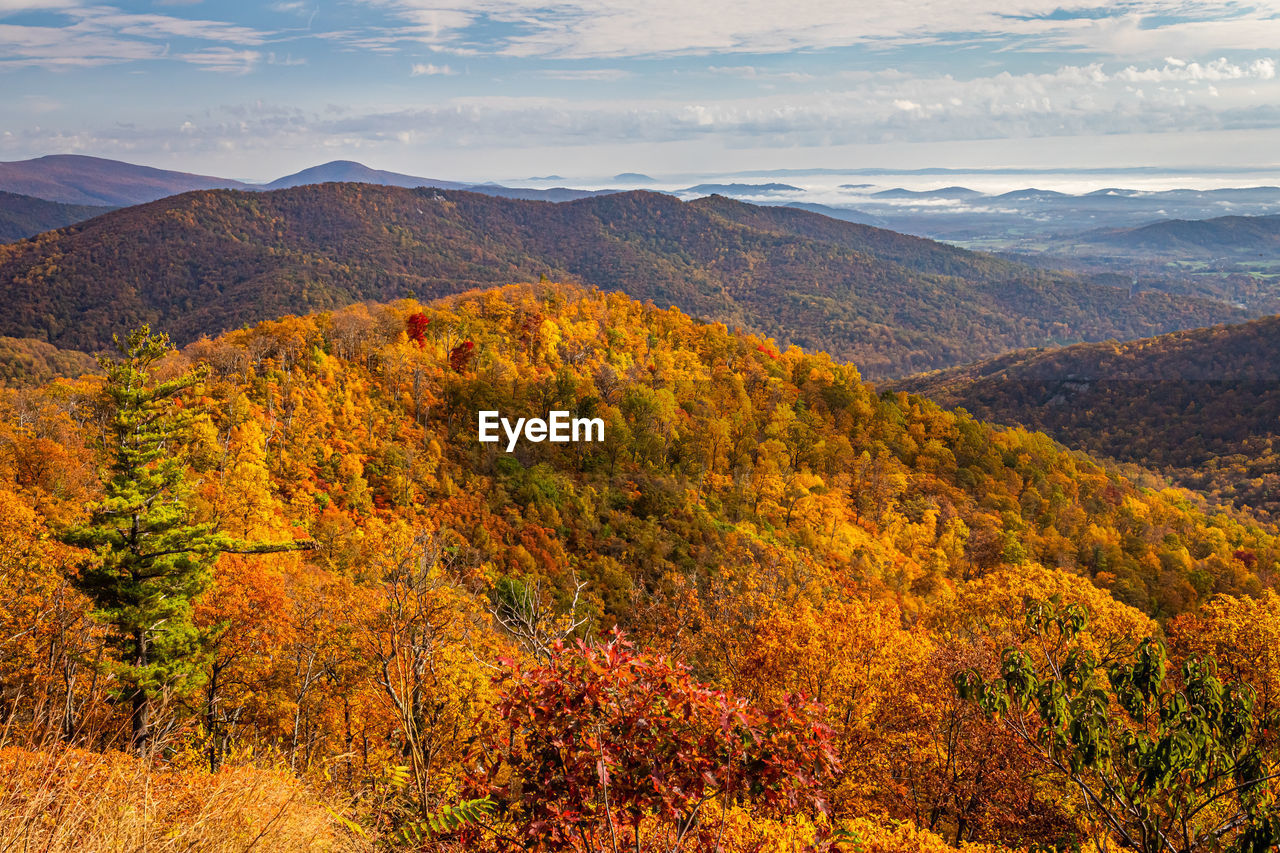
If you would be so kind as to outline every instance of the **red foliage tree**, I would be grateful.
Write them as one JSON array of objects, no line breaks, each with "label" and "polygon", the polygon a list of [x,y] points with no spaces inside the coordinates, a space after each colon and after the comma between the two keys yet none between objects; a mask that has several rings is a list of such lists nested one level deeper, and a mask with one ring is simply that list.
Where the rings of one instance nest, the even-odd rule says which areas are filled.
[{"label": "red foliage tree", "polygon": [[465,370],[475,355],[475,346],[472,340],[468,340],[461,343],[452,349],[449,354],[449,363],[452,370],[459,373]]},{"label": "red foliage tree", "polygon": [[499,711],[507,727],[480,779],[485,790],[515,815],[517,837],[498,840],[499,848],[563,851],[702,849],[719,835],[724,811],[732,802],[751,800],[755,813],[827,813],[820,787],[838,767],[829,728],[821,723],[817,708],[793,696],[767,710],[697,682],[685,665],[639,653],[617,632],[604,644],[557,645],[549,664],[512,668],[505,677]]},{"label": "red foliage tree", "polygon": [[408,338],[418,344],[419,347],[424,347],[426,342],[425,337],[425,333],[427,328],[430,323],[430,319],[424,312],[417,312],[406,317],[406,331]]}]

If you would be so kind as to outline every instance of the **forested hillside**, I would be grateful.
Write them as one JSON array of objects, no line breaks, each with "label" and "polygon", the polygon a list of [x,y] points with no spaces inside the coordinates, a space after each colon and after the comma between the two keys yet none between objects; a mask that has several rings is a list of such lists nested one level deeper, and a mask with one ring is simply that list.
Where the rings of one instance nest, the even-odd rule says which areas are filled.
[{"label": "forested hillside", "polygon": [[191,193],[114,213],[91,222],[0,248],[0,298],[9,308],[0,319],[0,334],[43,339],[60,347],[92,351],[110,344],[111,334],[147,321],[161,325],[181,341],[294,312],[332,308],[367,299],[439,297],[471,287],[543,277],[578,280],[773,336],[783,343],[827,350],[877,378],[970,361],[1020,346],[1145,335],[1245,317],[1243,311],[1217,302],[1104,286],[923,240],[787,208],[761,208],[712,196],[689,203],[647,192],[622,193],[558,204],[500,199],[472,193],[331,183],[265,193],[218,191]]},{"label": "forested hillside", "polygon": [[[1261,622],[1240,619],[1245,606],[1278,612],[1280,543],[1271,533],[1216,513],[1183,491],[1147,491],[1037,433],[987,426],[908,394],[875,392],[849,364],[615,295],[549,283],[467,293],[425,307],[409,300],[266,322],[165,355],[162,341],[135,334],[111,375],[0,393],[0,593],[10,605],[0,615],[0,696],[12,736],[89,748],[132,747],[176,775],[202,765],[256,780],[255,809],[290,801],[294,777],[310,791],[277,832],[310,830],[403,849],[665,850],[684,836],[692,849],[942,851],[967,841],[990,853],[1041,843],[1059,849],[1116,834],[1078,794],[1113,771],[1081,757],[1076,779],[1046,763],[952,684],[998,675],[1006,646],[1045,650],[1037,634],[1056,625],[1072,682],[1045,688],[1075,690],[1153,652],[1139,641],[1167,625],[1175,659],[1219,649],[1225,670],[1274,698],[1280,675],[1266,657],[1234,655]],[[512,454],[475,439],[480,408],[519,418],[558,409],[605,421],[603,443],[522,443]],[[1266,782],[1244,794],[1213,781],[1214,810],[1186,815],[1200,801],[1182,780],[1186,798],[1146,799],[1148,824],[1204,833],[1228,819],[1232,837],[1254,829]],[[1275,739],[1251,711],[1234,711],[1233,753],[1251,775],[1275,764]],[[160,532],[130,551],[113,516],[124,505]],[[40,789],[52,804],[75,802],[65,767]],[[1164,664],[1139,687],[1158,698]],[[209,784],[183,801],[200,804],[223,789]],[[24,827],[48,834],[39,807]],[[171,837],[188,837],[178,809]]]},{"label": "forested hillside", "polygon": [[1194,330],[1126,343],[1084,344],[1051,351],[1032,350],[1014,353],[968,366],[894,382],[895,386],[928,396],[949,407],[962,406],[981,419],[1045,430],[1067,445],[1162,472],[1181,485],[1205,492],[1242,508],[1250,508],[1273,520],[1280,520],[1280,463],[1275,440],[1280,426],[1280,318],[1268,318],[1244,324]]},{"label": "forested hillside", "polygon": [[76,377],[86,374],[99,372],[98,364],[92,356],[75,350],[62,350],[42,341],[27,339],[17,339],[0,336],[0,385],[16,386],[21,385],[40,385],[59,377]]},{"label": "forested hillside", "polygon": [[28,196],[0,191],[0,243],[10,242],[76,223],[107,212],[114,208],[103,206],[62,204]]}]

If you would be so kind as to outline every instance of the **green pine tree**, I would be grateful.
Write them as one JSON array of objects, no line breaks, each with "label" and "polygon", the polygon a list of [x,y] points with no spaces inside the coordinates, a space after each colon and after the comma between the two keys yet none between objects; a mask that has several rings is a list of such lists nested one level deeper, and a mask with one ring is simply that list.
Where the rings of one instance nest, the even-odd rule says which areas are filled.
[{"label": "green pine tree", "polygon": [[153,381],[152,368],[171,348],[168,337],[144,327],[116,341],[120,359],[101,358],[107,377],[104,393],[113,416],[104,438],[103,498],[89,506],[88,522],[65,533],[64,541],[94,550],[97,560],[81,572],[78,585],[93,601],[97,618],[112,626],[119,694],[131,707],[132,748],[142,752],[152,736],[152,705],[158,696],[189,683],[198,670],[199,633],[192,619],[193,603],[210,582],[212,564],[221,552],[262,553],[306,547],[303,543],[248,545],[219,532],[214,524],[196,520],[188,503],[191,488],[180,451],[190,438],[200,410],[182,403],[183,394],[201,381],[205,371],[196,368],[166,381]]}]

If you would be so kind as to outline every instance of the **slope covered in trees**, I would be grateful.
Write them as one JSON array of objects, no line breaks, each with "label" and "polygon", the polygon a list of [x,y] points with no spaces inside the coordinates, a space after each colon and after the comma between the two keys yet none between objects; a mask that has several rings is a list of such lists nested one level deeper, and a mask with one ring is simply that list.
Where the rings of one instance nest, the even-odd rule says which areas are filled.
[{"label": "slope covered in trees", "polygon": [[[1280,584],[1280,540],[1227,515],[1208,515],[1187,492],[1146,490],[1033,432],[991,427],[906,394],[876,392],[847,364],[614,295],[547,283],[468,293],[426,307],[409,301],[281,319],[194,343],[123,386],[95,377],[0,393],[0,634],[0,693],[10,737],[97,747],[129,744],[132,691],[118,612],[93,610],[118,554],[109,535],[81,550],[83,524],[127,507],[128,477],[173,496],[163,523],[232,541],[307,543],[288,553],[224,553],[164,604],[184,616],[181,642],[165,640],[164,653],[186,655],[182,669],[148,671],[149,750],[173,767],[258,764],[299,777],[348,821],[351,834],[413,849],[595,851],[622,837],[628,849],[665,850],[678,833],[742,853],[845,838],[882,851],[949,850],[949,842],[1070,847],[1099,829],[1071,781],[1050,772],[951,687],[958,671],[998,675],[1005,646],[1038,642],[1023,614],[1025,599],[1053,599],[1091,614],[1072,638],[1104,664],[1128,660],[1160,620],[1204,619],[1197,643],[1240,644],[1256,626],[1201,609],[1210,596],[1260,594]],[[605,421],[602,443],[522,443],[511,453],[476,440],[478,409],[524,418],[559,409]],[[151,429],[169,417],[164,459],[130,474],[132,423]],[[1276,674],[1253,659],[1236,660],[1240,676],[1261,686]]]},{"label": "slope covered in trees", "polygon": [[85,374],[99,372],[99,366],[93,357],[83,352],[59,349],[43,341],[28,339],[17,339],[0,336],[0,386],[40,385],[59,377],[78,377]]},{"label": "slope covered in trees", "polygon": [[1280,416],[1280,318],[1273,317],[1238,325],[1211,327],[1125,343],[1082,344],[1057,350],[1017,352],[969,366],[923,375],[894,383],[895,387],[928,396],[949,407],[963,407],[983,420],[1020,424],[1047,432],[1068,445],[1122,461],[1136,463],[1164,473],[1180,485],[1209,493],[1215,498],[1280,520],[1280,451],[1275,442]]},{"label": "slope covered in trees", "polygon": [[82,221],[107,212],[113,208],[104,206],[64,204],[8,192],[0,191],[0,243],[11,242],[43,232],[53,230]]},{"label": "slope covered in trees", "polygon": [[181,341],[292,312],[330,308],[366,299],[441,296],[471,287],[540,277],[572,278],[773,336],[785,343],[820,348],[854,362],[870,376],[897,375],[969,361],[1017,346],[1143,335],[1244,317],[1243,312],[1221,303],[1103,286],[935,243],[792,209],[757,207],[713,196],[688,203],[649,192],[622,193],[559,204],[510,200],[463,192],[333,183],[265,193],[203,192],[174,197],[0,248],[0,297],[8,306],[0,333],[40,338],[65,348],[93,350],[109,345],[112,333],[152,321]]}]

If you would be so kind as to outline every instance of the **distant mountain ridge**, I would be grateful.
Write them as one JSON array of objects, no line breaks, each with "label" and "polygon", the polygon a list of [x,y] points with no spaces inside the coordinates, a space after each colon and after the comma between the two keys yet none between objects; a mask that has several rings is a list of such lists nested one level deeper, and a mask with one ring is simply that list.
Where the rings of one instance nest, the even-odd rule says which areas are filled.
[{"label": "distant mountain ridge", "polygon": [[873,193],[872,198],[901,198],[906,199],[919,198],[930,199],[934,198],[943,199],[971,199],[985,196],[983,192],[960,186],[954,186],[933,190],[912,190],[900,188],[895,188]]},{"label": "distant mountain ridge", "polygon": [[1177,252],[1181,257],[1194,256],[1210,257],[1261,252],[1273,254],[1280,249],[1280,214],[1263,216],[1227,216],[1204,220],[1163,220],[1135,228],[1101,230],[1080,235],[1076,240],[1102,248],[1112,247],[1153,252]]},{"label": "distant mountain ridge", "polygon": [[801,188],[787,184],[779,183],[750,184],[742,183],[703,183],[677,191],[678,194],[717,195],[767,195],[794,192],[802,192]]},{"label": "distant mountain ridge", "polygon": [[1104,246],[1095,239],[1106,231],[1128,231],[1166,220],[1208,220],[1228,215],[1264,216],[1280,214],[1280,187],[1266,186],[1211,189],[1138,190],[1110,187],[1079,194],[1028,187],[993,194],[958,186],[927,190],[896,188],[875,190],[872,186],[845,184],[840,187],[847,195],[815,194],[814,200],[835,209],[848,209],[856,216],[873,217],[890,229],[931,238],[960,242],[971,247],[1034,253],[1057,253],[1076,244]]},{"label": "distant mountain ridge", "polygon": [[77,205],[61,203],[19,194],[0,191],[0,243],[18,240],[45,231],[55,230],[107,212],[116,208],[111,206]]},{"label": "distant mountain ridge", "polygon": [[859,224],[883,228],[887,228],[887,223],[883,218],[865,213],[856,209],[845,207],[834,207],[817,203],[797,202],[788,202],[783,206],[807,211],[831,218]]},{"label": "distant mountain ridge", "polygon": [[[1205,220],[1227,214],[1252,216],[1280,214],[1280,188],[1268,186],[1150,191],[1113,187],[1077,194],[1029,188],[994,194],[956,185],[936,189],[876,188],[869,184],[840,184],[844,197],[822,190],[809,191],[790,183],[744,181],[724,175],[704,177],[673,194],[683,197],[716,194],[743,199],[768,199],[803,207],[849,221],[872,224],[908,234],[958,242],[972,248],[1038,253],[1063,250],[1063,238],[1080,243],[1082,234],[1111,229],[1132,229],[1167,219]],[[538,187],[468,182],[375,169],[354,161],[340,160],[309,167],[264,184],[144,167],[101,158],[72,155],[55,155],[0,165],[0,190],[63,203],[126,206],[198,189],[229,188],[248,190],[276,189],[328,182],[355,182],[411,188],[465,189],[483,194],[528,200],[569,201],[654,183],[654,179],[637,172],[621,172],[612,179],[620,186],[592,189],[545,186],[555,175],[527,179]],[[919,170],[918,174],[951,175],[954,170]],[[855,170],[851,173],[897,174],[872,170]],[[1076,248],[1066,246],[1067,256],[1080,255]]]},{"label": "distant mountain ridge", "polygon": [[263,192],[201,191],[134,207],[0,248],[0,334],[41,339],[64,348],[92,350],[109,344],[112,333],[149,321],[183,342],[258,320],[366,300],[443,296],[471,288],[546,277],[583,282],[773,336],[781,343],[828,350],[879,378],[974,360],[1020,346],[1135,336],[1246,318],[1244,312],[1216,302],[1109,287],[925,240],[784,207],[750,205],[715,195],[690,202],[646,191],[601,195],[561,204],[505,199],[464,191],[338,183]]},{"label": "distant mountain ridge", "polygon": [[[509,187],[497,184],[475,184],[416,176],[374,169],[354,161],[338,160],[305,169],[264,184],[254,184],[235,180],[146,167],[108,159],[78,155],[50,155],[30,160],[0,163],[0,191],[66,204],[119,207],[145,203],[191,191],[208,189],[271,190],[323,183],[352,182],[408,188],[466,189],[489,195],[532,200],[563,201],[607,193],[613,190],[582,190],[566,188],[533,188]],[[19,239],[48,229],[42,228],[6,238]]]},{"label": "distant mountain ridge", "polygon": [[338,160],[305,169],[263,185],[262,189],[281,189],[312,184],[336,182],[357,182],[409,188],[432,187],[443,189],[461,189],[468,185],[459,182],[419,177],[371,168],[355,161]]},{"label": "distant mountain ridge", "polygon": [[133,205],[192,190],[229,188],[250,189],[251,185],[235,180],[135,165],[109,159],[79,155],[51,155],[23,161],[0,162],[0,190],[66,204],[117,206]]}]

